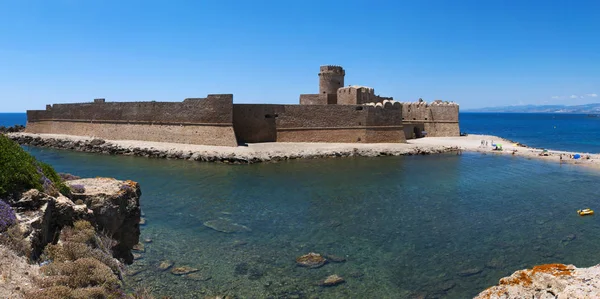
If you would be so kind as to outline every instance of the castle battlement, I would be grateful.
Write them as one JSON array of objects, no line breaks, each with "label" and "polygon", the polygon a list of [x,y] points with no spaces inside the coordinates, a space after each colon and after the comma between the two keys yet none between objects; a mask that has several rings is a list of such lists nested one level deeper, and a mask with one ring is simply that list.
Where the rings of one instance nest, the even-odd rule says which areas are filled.
[{"label": "castle battlement", "polygon": [[91,102],[47,105],[45,110],[27,110],[27,132],[35,133],[62,134],[121,140],[137,140],[227,146],[233,146],[250,142],[327,142],[350,143],[393,143],[404,142],[408,139],[429,136],[458,136],[458,104],[437,100],[429,104],[423,101],[402,104],[392,98],[375,95],[375,88],[359,85],[344,86],[345,71],[341,66],[333,65],[320,66],[319,81],[319,94],[300,94],[300,105],[256,104],[233,104],[233,94],[210,94],[203,98],[187,98],[179,102],[158,102],[154,101],[132,102],[108,102],[103,98],[96,98]]},{"label": "castle battlement", "polygon": [[322,65],[324,66],[320,66],[320,73],[322,74],[333,73],[345,75],[345,71],[344,71],[343,67],[336,65]]}]

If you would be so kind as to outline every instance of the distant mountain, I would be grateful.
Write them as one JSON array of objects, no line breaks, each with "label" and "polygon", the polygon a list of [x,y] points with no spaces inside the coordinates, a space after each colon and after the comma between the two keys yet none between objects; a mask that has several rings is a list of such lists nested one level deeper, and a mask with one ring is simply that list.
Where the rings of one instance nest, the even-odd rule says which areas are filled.
[{"label": "distant mountain", "polygon": [[474,109],[461,109],[462,112],[491,112],[514,113],[567,113],[590,114],[600,114],[600,103],[591,103],[593,104],[575,105],[570,106],[564,105],[519,105],[513,106],[491,107],[482,108]]}]

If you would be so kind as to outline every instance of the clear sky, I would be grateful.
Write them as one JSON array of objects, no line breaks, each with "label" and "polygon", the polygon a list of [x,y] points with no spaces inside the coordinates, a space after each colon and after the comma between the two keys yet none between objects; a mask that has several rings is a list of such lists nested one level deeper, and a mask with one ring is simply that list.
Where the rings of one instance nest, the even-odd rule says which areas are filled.
[{"label": "clear sky", "polygon": [[210,93],[233,93],[236,103],[298,103],[299,93],[318,93],[318,65],[330,64],[341,65],[346,69],[346,84],[373,86],[377,94],[403,101],[442,99],[459,103],[462,108],[525,104],[580,104],[600,101],[600,1],[463,0],[330,1],[316,0],[243,1],[213,0],[182,1],[84,0],[0,0],[0,112],[23,112],[27,109],[45,109],[45,104],[90,101],[101,96],[109,101],[180,101],[187,97],[203,97]]}]

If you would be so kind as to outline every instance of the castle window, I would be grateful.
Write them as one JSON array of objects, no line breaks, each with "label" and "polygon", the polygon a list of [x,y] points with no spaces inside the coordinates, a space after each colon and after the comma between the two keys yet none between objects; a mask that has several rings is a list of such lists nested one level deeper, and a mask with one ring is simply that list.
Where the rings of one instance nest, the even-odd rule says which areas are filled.
[{"label": "castle window", "polygon": [[363,110],[363,107],[361,106],[357,106],[356,109],[358,111]]}]

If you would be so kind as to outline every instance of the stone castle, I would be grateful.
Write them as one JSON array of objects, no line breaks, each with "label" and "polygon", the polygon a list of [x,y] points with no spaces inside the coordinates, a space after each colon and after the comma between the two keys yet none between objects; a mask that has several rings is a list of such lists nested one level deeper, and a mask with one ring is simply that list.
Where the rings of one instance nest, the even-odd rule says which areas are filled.
[{"label": "stone castle", "polygon": [[189,98],[181,102],[106,102],[103,98],[87,103],[61,104],[47,105],[45,110],[28,110],[26,131],[32,133],[77,135],[119,140],[135,140],[225,146],[236,146],[240,144],[266,142],[326,142],[349,143],[402,143],[409,139],[427,136],[459,136],[458,104],[438,101],[428,104],[420,100],[414,103],[399,103],[392,98],[376,95],[373,88],[361,86],[344,86],[345,70],[339,66],[321,66],[319,76],[319,94],[300,94],[300,105],[268,104],[234,104],[232,94],[209,95],[205,98]]}]

